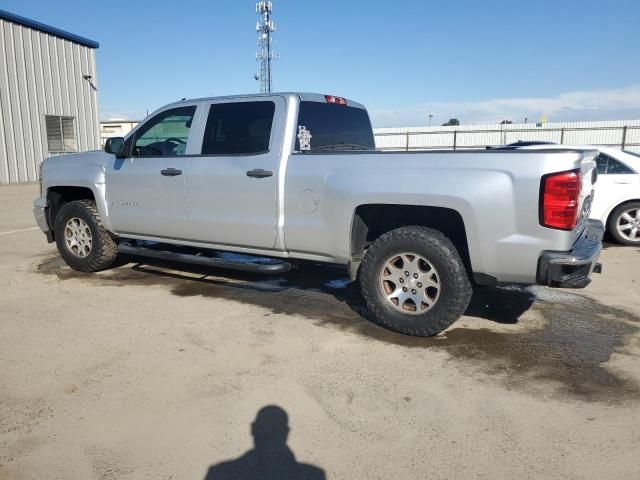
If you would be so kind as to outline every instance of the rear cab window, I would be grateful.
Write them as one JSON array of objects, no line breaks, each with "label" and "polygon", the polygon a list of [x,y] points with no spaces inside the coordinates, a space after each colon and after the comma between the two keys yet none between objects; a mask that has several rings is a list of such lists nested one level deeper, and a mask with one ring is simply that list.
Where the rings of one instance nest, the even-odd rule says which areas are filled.
[{"label": "rear cab window", "polygon": [[310,101],[300,101],[299,113],[297,125],[295,152],[316,152],[366,150],[375,150],[375,145],[372,127],[368,114],[365,109],[343,105]]}]

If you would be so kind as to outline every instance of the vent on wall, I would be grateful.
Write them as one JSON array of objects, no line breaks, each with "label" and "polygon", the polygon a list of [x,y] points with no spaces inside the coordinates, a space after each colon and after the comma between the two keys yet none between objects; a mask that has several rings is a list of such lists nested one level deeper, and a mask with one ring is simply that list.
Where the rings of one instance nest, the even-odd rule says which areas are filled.
[{"label": "vent on wall", "polygon": [[51,153],[56,153],[77,152],[77,143],[75,131],[75,117],[54,116],[45,115],[48,150]]}]

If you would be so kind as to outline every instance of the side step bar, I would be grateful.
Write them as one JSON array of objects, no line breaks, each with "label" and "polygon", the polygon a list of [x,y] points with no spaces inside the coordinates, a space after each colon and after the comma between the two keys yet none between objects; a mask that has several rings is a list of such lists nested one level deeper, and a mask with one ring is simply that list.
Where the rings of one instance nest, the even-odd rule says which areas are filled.
[{"label": "side step bar", "polygon": [[249,255],[240,255],[230,254],[230,258],[211,257],[209,256],[177,252],[139,246],[134,246],[126,242],[122,242],[118,246],[119,253],[135,256],[139,256],[181,263],[186,263],[225,269],[236,270],[254,273],[265,274],[278,274],[290,271],[292,267],[291,263],[274,259]]}]

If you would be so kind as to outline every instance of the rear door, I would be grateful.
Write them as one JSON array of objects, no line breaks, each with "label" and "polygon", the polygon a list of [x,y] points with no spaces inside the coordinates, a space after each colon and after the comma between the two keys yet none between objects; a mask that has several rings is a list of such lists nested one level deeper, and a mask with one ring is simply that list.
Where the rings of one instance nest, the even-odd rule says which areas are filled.
[{"label": "rear door", "polygon": [[158,113],[146,121],[127,138],[125,145],[126,158],[113,160],[107,167],[106,176],[106,195],[112,227],[117,233],[161,237],[181,238],[185,224],[185,174],[189,150],[192,146],[191,129],[197,106],[188,104],[179,107],[169,108]]},{"label": "rear door", "polygon": [[186,180],[186,222],[184,238],[200,242],[265,249],[275,247],[276,235],[278,173],[283,140],[285,101],[283,97],[250,97],[245,99],[219,100],[206,103],[202,117],[203,128],[200,154],[190,157]]},{"label": "rear door", "polygon": [[600,219],[606,221],[605,215],[622,201],[629,198],[638,192],[640,188],[640,177],[634,170],[625,164],[609,155],[601,152],[596,159],[597,166],[599,175],[597,180],[595,196],[591,213],[591,218]]}]

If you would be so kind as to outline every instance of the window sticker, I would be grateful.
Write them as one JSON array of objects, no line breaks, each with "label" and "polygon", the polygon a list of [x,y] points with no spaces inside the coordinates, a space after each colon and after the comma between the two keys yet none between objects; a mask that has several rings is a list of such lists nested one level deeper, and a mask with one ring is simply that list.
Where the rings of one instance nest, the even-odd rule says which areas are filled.
[{"label": "window sticker", "polygon": [[298,132],[297,137],[299,141],[299,145],[300,151],[311,151],[311,141],[312,137],[311,132],[307,130],[306,126],[298,126]]}]

